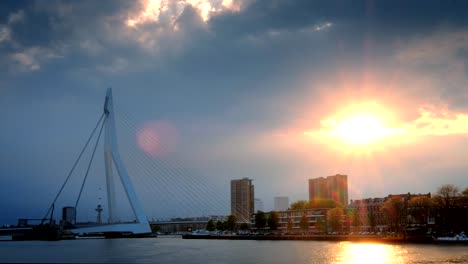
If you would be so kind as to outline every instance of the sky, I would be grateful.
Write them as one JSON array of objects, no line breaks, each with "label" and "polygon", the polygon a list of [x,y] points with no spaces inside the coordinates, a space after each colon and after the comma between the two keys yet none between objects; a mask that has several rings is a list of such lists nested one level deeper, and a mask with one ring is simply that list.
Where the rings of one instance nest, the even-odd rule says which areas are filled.
[{"label": "sky", "polygon": [[[112,86],[116,111],[117,132],[120,150],[148,217],[154,219],[229,213],[230,180],[248,177],[254,180],[256,198],[262,199],[266,210],[272,209],[274,196],[288,196],[291,201],[308,198],[308,179],[337,174],[348,174],[350,200],[400,193],[434,193],[440,185],[448,183],[463,188],[468,187],[468,68],[468,3],[464,1],[433,1],[187,0],[127,0],[77,1],[37,0],[33,1],[1,1],[0,9],[0,223],[14,223],[16,218],[40,218],[46,212],[101,114],[106,89]],[[102,146],[98,145],[96,157],[83,193],[81,220],[94,220],[94,207],[100,202],[106,210]],[[85,159],[56,207],[73,204],[89,158]]]}]

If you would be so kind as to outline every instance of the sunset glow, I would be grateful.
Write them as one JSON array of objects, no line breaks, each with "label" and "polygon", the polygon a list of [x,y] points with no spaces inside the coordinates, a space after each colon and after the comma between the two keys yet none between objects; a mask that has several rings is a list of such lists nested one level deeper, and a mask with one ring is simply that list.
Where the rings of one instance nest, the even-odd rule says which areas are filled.
[{"label": "sunset glow", "polygon": [[357,114],[352,114],[348,117],[344,119],[337,119],[339,120],[331,119],[323,120],[322,125],[324,129],[323,133],[327,135],[338,139],[346,143],[354,145],[367,145],[384,139],[391,136],[403,133],[403,129],[391,128],[385,126],[382,121],[381,118],[370,113],[359,113]]},{"label": "sunset glow", "polygon": [[324,142],[337,147],[345,147],[348,149],[359,150],[374,149],[397,140],[400,136],[400,138],[407,132],[402,124],[397,127],[390,125],[391,111],[373,102],[354,105],[341,109],[335,114],[325,118],[320,121],[320,129],[316,131],[307,131],[303,134],[317,138]]}]

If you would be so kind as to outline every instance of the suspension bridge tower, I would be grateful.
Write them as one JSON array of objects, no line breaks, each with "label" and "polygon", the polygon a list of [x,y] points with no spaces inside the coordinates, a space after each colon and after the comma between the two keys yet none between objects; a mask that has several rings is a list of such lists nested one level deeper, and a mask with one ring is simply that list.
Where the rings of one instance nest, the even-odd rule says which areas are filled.
[{"label": "suspension bridge tower", "polygon": [[[107,213],[108,216],[107,223],[102,224],[101,213],[103,209],[100,203],[95,210],[98,214],[97,219],[98,225],[80,227],[69,230],[76,234],[80,234],[101,233],[113,235],[118,234],[129,234],[138,235],[151,234],[151,229],[148,221],[136,192],[131,181],[126,168],[122,160],[118,148],[113,104],[112,89],[108,88],[104,104],[104,118],[103,122],[104,130],[104,150],[107,199],[108,206]],[[130,223],[121,223],[116,215],[116,209],[115,184],[118,180],[121,182],[126,195],[135,217],[135,221]]]}]

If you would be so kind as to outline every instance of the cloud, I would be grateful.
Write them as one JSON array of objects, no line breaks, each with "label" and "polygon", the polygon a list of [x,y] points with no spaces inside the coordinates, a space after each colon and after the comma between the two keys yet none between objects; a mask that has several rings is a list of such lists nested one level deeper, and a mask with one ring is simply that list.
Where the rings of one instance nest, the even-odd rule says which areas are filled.
[{"label": "cloud", "polygon": [[[124,60],[129,64],[134,65],[133,69],[140,68],[144,65],[159,63],[163,57],[178,53],[191,39],[192,35],[203,29],[202,10],[207,5],[212,6],[209,12],[219,14],[227,10],[236,10],[237,2],[203,1],[146,1],[132,2],[124,1],[80,2],[46,1],[37,1],[33,8],[26,9],[11,16],[15,23],[19,23],[21,17],[28,15],[28,22],[42,29],[40,37],[32,38],[27,29],[19,25],[20,30],[14,33],[18,49],[15,53],[21,53],[25,49],[37,47],[44,49],[53,50],[57,46],[66,46],[69,53],[62,55],[71,56],[82,53],[86,58],[79,58],[76,62],[87,62],[86,68],[93,70],[98,66],[102,71],[102,61],[113,61],[114,66],[121,65]],[[5,28],[3,37],[5,41],[12,36],[10,28]],[[19,55],[14,55],[21,61],[25,62],[28,60]],[[119,59],[114,59],[114,54],[119,54]],[[31,68],[38,69],[33,62]],[[152,63],[148,58],[155,58]],[[59,49],[54,53],[60,53]],[[81,70],[84,65],[80,65]],[[134,24],[130,21],[135,20]]]},{"label": "cloud", "polygon": [[396,47],[398,51],[395,57],[395,66],[399,69],[396,78],[401,84],[416,92],[415,96],[425,97],[432,96],[433,103],[438,104],[447,104],[451,107],[464,110],[468,110],[468,76],[468,29],[464,28],[453,28],[445,26],[438,29],[430,35],[420,36],[416,36],[403,43],[397,43]]},{"label": "cloud", "polygon": [[203,21],[207,22],[213,14],[216,14],[227,10],[234,11],[239,11],[241,5],[232,0],[215,1],[205,0],[185,0],[181,1],[161,0],[140,0],[139,3],[140,8],[134,13],[129,15],[129,17],[126,21],[126,26],[135,27],[146,24],[151,24],[170,25],[173,29],[177,30],[177,21],[183,12],[186,6],[190,5],[195,9]]},{"label": "cloud", "polygon": [[415,37],[411,39],[405,44],[403,49],[396,55],[399,62],[406,64],[411,67],[430,67],[435,65],[438,66],[446,66],[456,60],[462,60],[466,58],[460,56],[460,51],[468,49],[468,30],[465,29],[452,31],[450,28],[442,28],[430,35],[421,37]]},{"label": "cloud", "polygon": [[245,1],[235,1],[227,0],[221,1],[199,0],[169,1],[171,0],[142,0],[137,3],[134,8],[128,12],[123,12],[118,16],[123,18],[122,24],[124,27],[119,29],[122,37],[121,40],[135,42],[145,51],[153,55],[159,56],[163,53],[170,53],[168,54],[180,53],[181,48],[189,48],[187,45],[199,44],[195,41],[205,35],[210,33],[209,24],[212,17],[222,15],[226,12],[239,12]]},{"label": "cloud", "polygon": [[11,26],[17,23],[23,22],[25,18],[24,12],[23,10],[19,10],[19,11],[10,14],[8,18],[7,24],[5,25],[0,24],[0,46],[5,43],[12,41],[12,31]]},{"label": "cloud", "polygon": [[119,57],[114,59],[108,64],[104,65],[99,65],[96,67],[98,71],[102,72],[103,73],[114,74],[122,72],[128,70],[129,64],[128,66],[128,62],[126,59]]},{"label": "cloud", "polygon": [[319,24],[314,27],[313,30],[316,31],[321,31],[331,27],[333,24],[331,22],[327,22],[325,23]]},{"label": "cloud", "polygon": [[[318,149],[322,152],[336,151],[340,152],[360,154],[380,152],[384,152],[389,148],[394,150],[411,148],[416,153],[418,148],[436,144],[428,141],[434,140],[434,137],[442,137],[448,146],[452,143],[451,137],[468,137],[468,112],[454,112],[445,107],[430,105],[418,107],[419,116],[410,122],[398,123],[391,127],[387,127],[377,119],[365,120],[366,125],[362,124],[353,127],[344,125],[333,119],[322,119],[321,127],[313,130],[305,130],[301,127],[292,126],[264,132],[250,138],[248,137],[243,138],[244,146],[248,146],[249,151],[256,151],[263,154],[274,153],[283,153],[310,154],[310,149]],[[348,113],[346,122],[352,122],[354,118],[366,117],[368,116],[353,116],[353,111]],[[353,143],[360,140],[368,143],[362,145]],[[455,152],[457,146],[451,144],[450,148]],[[377,112],[370,111],[368,118],[373,118],[372,114]],[[378,122],[377,128],[369,121]],[[318,157],[314,160],[323,160]],[[382,116],[376,115],[376,119]],[[353,141],[350,145],[348,140]],[[423,138],[425,142],[420,142]],[[326,159],[322,161],[327,163]]]},{"label": "cloud", "polygon": [[11,39],[11,32],[10,28],[4,25],[0,25],[0,45],[2,45],[2,44],[10,41]]},{"label": "cloud", "polygon": [[24,22],[25,18],[25,14],[23,10],[19,10],[19,11],[10,14],[8,20],[8,24],[14,24]]},{"label": "cloud", "polygon": [[53,50],[40,47],[32,47],[24,50],[20,52],[16,52],[10,55],[10,58],[12,62],[16,63],[17,69],[20,71],[28,72],[40,70],[42,64],[48,61],[53,59],[62,58],[62,55],[58,54]]},{"label": "cloud", "polygon": [[424,135],[435,135],[439,136],[458,135],[468,135],[468,113],[454,112],[450,112],[446,107],[442,108],[437,108],[433,106],[425,106],[419,108],[420,117],[413,122],[413,123],[409,125],[409,128],[414,131],[414,134],[419,136]]}]

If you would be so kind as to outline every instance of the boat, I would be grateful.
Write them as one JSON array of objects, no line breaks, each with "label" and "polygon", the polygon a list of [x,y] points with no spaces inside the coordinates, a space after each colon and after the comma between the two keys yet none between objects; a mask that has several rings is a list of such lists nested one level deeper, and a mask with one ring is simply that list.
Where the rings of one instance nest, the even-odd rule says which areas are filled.
[{"label": "boat", "polygon": [[468,238],[463,230],[461,233],[452,237],[433,237],[434,242],[442,244],[467,244],[468,246]]}]

